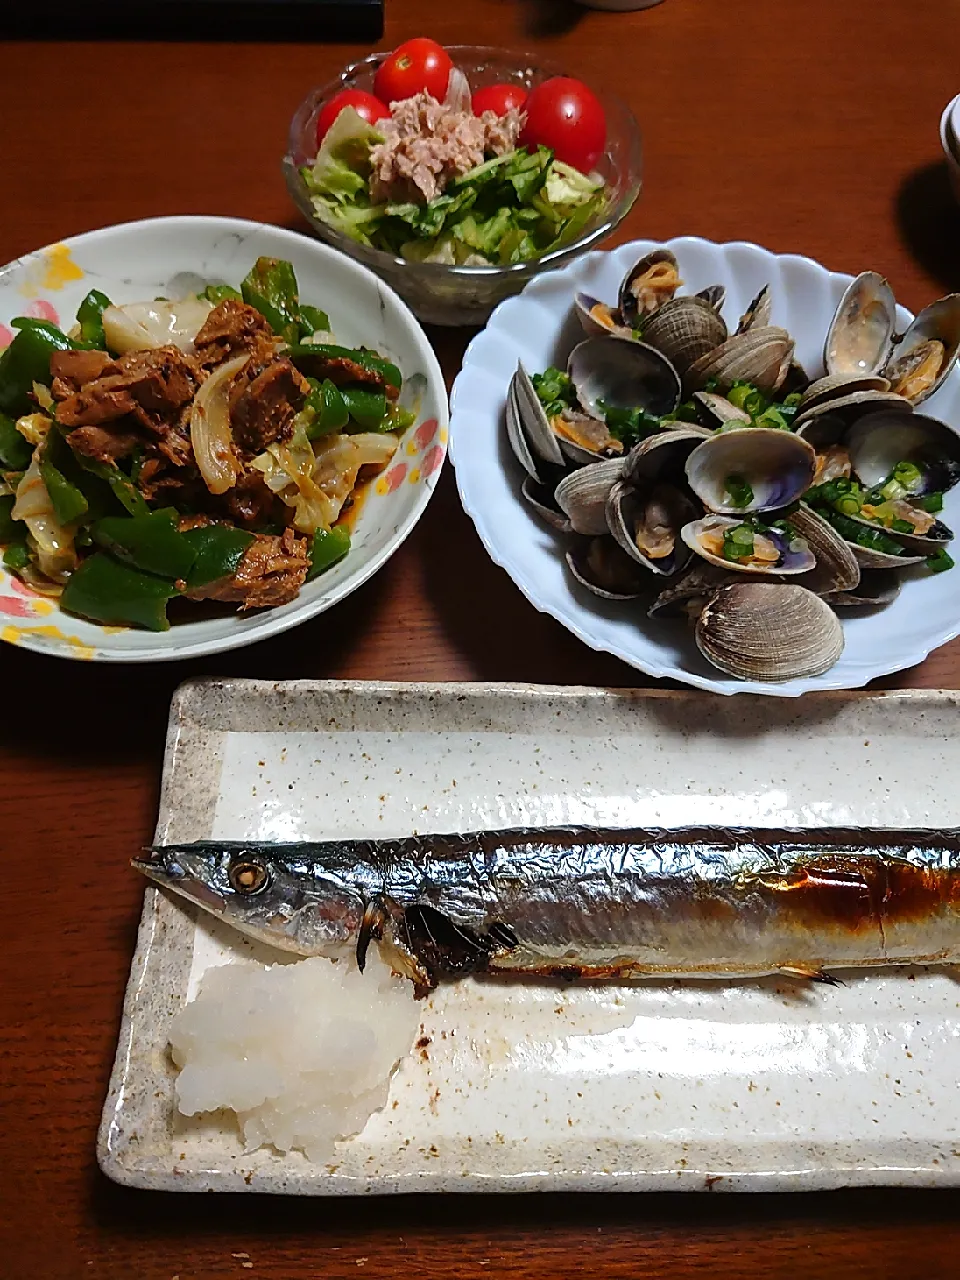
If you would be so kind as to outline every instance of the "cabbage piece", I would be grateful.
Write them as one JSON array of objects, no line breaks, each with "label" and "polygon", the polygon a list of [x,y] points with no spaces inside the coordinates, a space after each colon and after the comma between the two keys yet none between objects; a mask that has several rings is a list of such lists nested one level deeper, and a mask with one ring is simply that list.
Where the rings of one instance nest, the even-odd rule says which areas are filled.
[{"label": "cabbage piece", "polygon": [[51,500],[40,471],[40,460],[43,447],[42,442],[34,450],[30,464],[17,486],[15,502],[11,512],[12,519],[24,521],[31,536],[40,571],[48,578],[59,583],[65,582],[70,571],[76,567],[77,558],[74,546],[74,529],[60,524],[56,518]]},{"label": "cabbage piece", "polygon": [[307,184],[313,192],[332,195],[342,200],[350,200],[365,192],[370,171],[370,152],[373,146],[383,144],[385,135],[364,120],[354,108],[348,107],[341,111],[323,139],[313,167],[306,173]]},{"label": "cabbage piece", "polygon": [[543,192],[545,199],[555,205],[578,205],[594,196],[603,186],[603,182],[594,181],[566,163],[554,159],[548,170]]},{"label": "cabbage piece", "polygon": [[195,458],[205,484],[211,493],[221,494],[235,485],[241,470],[241,465],[234,449],[229,410],[229,390],[233,378],[249,360],[249,353],[235,357],[218,367],[200,387],[195,395],[190,416],[190,432]]},{"label": "cabbage piece", "polygon": [[105,308],[102,316],[105,339],[109,350],[117,354],[124,354],[131,351],[173,345],[184,351],[192,350],[195,337],[215,305],[206,299],[190,297],[174,301],[157,301],[133,303]]}]

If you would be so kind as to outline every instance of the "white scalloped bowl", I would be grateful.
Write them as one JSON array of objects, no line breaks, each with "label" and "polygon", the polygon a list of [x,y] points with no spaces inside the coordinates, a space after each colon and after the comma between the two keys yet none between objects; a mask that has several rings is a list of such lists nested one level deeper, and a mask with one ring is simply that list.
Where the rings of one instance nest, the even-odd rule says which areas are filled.
[{"label": "white scalloped bowl", "polygon": [[119,662],[174,660],[238,648],[290,629],[338,603],[374,574],[403,542],[423,512],[435,486],[446,452],[448,413],[445,383],[435,356],[418,321],[392,289],[361,264],[311,238],[272,226],[225,217],[186,216],[158,218],[104,228],[34,252],[0,269],[0,349],[11,340],[10,319],[23,314],[49,319],[69,329],[81,299],[95,286],[119,303],[160,296],[180,296],[207,281],[238,284],[259,255],[292,260],[304,301],[328,310],[335,334],[348,345],[373,347],[390,356],[400,368],[419,417],[403,438],[392,464],[367,490],[353,530],[351,550],[343,560],[303,588],[295,601],[271,609],[181,621],[162,633],[100,625],[62,612],[54,601],[37,596],[0,566],[0,639],[55,656]]},{"label": "white scalloped bowl", "polygon": [[[861,688],[871,680],[918,664],[934,649],[960,634],[960,569],[934,575],[924,569],[904,571],[904,588],[896,602],[882,609],[841,611],[846,646],[840,660],[821,676],[776,684],[733,679],[712,668],[697,650],[690,628],[680,621],[650,620],[638,602],[608,602],[592,595],[570,577],[563,559],[563,539],[540,522],[518,494],[523,474],[507,444],[503,418],[508,385],[519,358],[531,372],[564,363],[571,346],[583,336],[571,309],[575,292],[582,290],[614,302],[621,278],[636,259],[659,245],[651,241],[636,241],[612,251],[590,253],[568,267],[533,280],[519,296],[502,303],[468,349],[451,397],[451,452],[462,502],[488,551],[536,608],[555,618],[591,648],[610,653],[653,677],[671,678],[706,691],[792,697],[811,691]],[[678,257],[686,294],[718,282],[726,287],[725,319],[737,318],[764,284],[770,283],[774,299],[772,323],[785,327],[797,341],[797,358],[811,376],[822,371],[822,346],[829,323],[850,276],[833,273],[806,257],[773,254],[750,243],[717,244],[692,236],[664,242]],[[960,424],[960,370],[956,369],[922,410],[958,428]],[[960,486],[946,495],[943,520],[960,530]],[[902,306],[899,310],[901,329],[913,318]]]}]

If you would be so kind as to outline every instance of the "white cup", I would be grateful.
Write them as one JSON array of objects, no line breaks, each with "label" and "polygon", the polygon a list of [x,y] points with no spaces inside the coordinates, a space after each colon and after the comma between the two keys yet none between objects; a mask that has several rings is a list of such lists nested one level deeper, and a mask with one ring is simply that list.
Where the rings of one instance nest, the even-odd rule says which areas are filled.
[{"label": "white cup", "polygon": [[960,95],[956,96],[943,111],[940,122],[940,138],[947,164],[949,176],[956,198],[960,202],[960,131]]}]

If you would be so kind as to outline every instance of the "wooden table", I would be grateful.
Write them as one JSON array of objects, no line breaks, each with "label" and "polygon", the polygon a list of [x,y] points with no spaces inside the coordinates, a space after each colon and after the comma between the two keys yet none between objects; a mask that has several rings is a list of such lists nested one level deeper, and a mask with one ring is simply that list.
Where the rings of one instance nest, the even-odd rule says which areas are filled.
[{"label": "wooden table", "polygon": [[[129,669],[53,661],[7,647],[2,654],[3,847],[0,1177],[0,1275],[9,1279],[111,1277],[170,1280],[206,1277],[573,1276],[941,1277],[960,1273],[960,1194],[884,1192],[795,1196],[518,1197],[335,1203],[154,1195],[120,1190],[98,1174],[93,1141],[108,1077],[143,886],[126,862],[153,829],[167,704],[175,684],[190,675],[513,680],[627,686],[646,683],[638,672],[589,650],[531,607],[486,555],[461,509],[449,469],[416,532],[379,575],[335,611],[279,639],[205,662]],[[442,6],[427,0],[389,0],[385,48],[419,32],[444,40],[529,47],[607,83],[633,105],[646,137],[645,191],[619,236],[667,237],[687,232],[808,254],[836,270],[878,269],[912,309],[960,284],[960,213],[950,201],[937,138],[938,113],[958,88],[956,0],[807,0],[669,1],[650,11],[619,15],[587,11],[564,1],[479,0]],[[278,166],[288,119],[306,91],[363,48],[314,45],[50,42],[0,45],[0,261],[86,229],[157,214],[224,213],[301,228],[284,192]],[[960,642],[886,684],[955,687],[960,683]],[[470,333],[431,333],[451,380]]]}]

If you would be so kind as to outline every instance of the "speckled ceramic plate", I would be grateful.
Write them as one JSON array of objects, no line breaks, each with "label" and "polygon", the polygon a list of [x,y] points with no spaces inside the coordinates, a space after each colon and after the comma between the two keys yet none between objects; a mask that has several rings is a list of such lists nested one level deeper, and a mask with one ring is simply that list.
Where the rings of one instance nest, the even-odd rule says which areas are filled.
[{"label": "speckled ceramic plate", "polygon": [[[125,1005],[116,1061],[100,1129],[98,1153],[102,1170],[120,1182],[149,1188],[349,1195],[369,1192],[676,1189],[793,1190],[872,1184],[957,1185],[960,1180],[960,985],[949,972],[928,970],[848,974],[840,987],[798,986],[775,980],[731,985],[671,982],[621,987],[466,981],[439,990],[422,1004],[421,1049],[407,1057],[393,1079],[388,1105],[324,1167],[265,1149],[245,1153],[236,1130],[176,1116],[167,1028],[207,968],[251,954],[252,946],[149,887]],[[960,794],[943,781],[959,774],[958,693],[823,694],[796,703],[567,688],[222,681],[184,685],[172,707],[157,837],[160,842],[212,838],[296,840],[560,823],[926,826],[960,825]]]},{"label": "speckled ceramic plate", "polygon": [[419,412],[389,467],[367,490],[353,530],[351,552],[286,605],[271,609],[184,622],[162,633],[101,625],[63,613],[54,601],[39,596],[0,566],[0,640],[62,657],[125,662],[179,659],[241,647],[296,626],[333,606],[362,584],[385,563],[416,524],[436,484],[446,451],[448,414],[445,384],[435,356],[419,323],[399,297],[367,268],[317,241],[280,228],[225,217],[187,216],[151,219],[90,232],[30,254],[0,269],[0,350],[12,340],[11,319],[22,314],[49,320],[69,328],[83,296],[95,286],[119,303],[161,296],[181,297],[212,282],[238,284],[259,255],[284,258],[294,263],[303,300],[327,310],[335,335],[347,345],[374,347],[397,362],[404,376],[403,402]]}]

